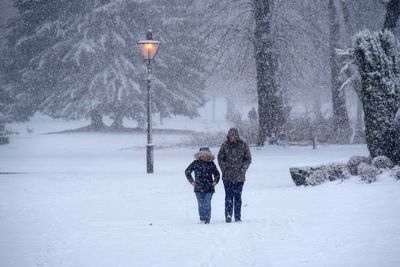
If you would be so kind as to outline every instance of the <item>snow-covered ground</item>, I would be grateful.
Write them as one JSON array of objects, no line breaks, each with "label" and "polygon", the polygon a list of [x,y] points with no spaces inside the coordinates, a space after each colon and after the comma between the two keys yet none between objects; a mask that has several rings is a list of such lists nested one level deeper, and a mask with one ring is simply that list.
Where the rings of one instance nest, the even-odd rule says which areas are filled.
[{"label": "snow-covered ground", "polygon": [[[292,166],[315,165],[330,162],[345,162],[353,155],[367,155],[366,147],[362,145],[334,146],[319,146],[316,151],[308,147],[287,147],[267,146],[261,149],[251,148],[253,159],[243,193],[243,223],[225,224],[224,219],[224,194],[222,184],[218,185],[212,201],[212,219],[209,225],[199,224],[195,196],[183,173],[198,148],[187,148],[172,147],[187,137],[174,135],[154,136],[155,146],[171,144],[155,150],[155,174],[145,174],[145,136],[128,134],[43,134],[36,125],[32,135],[25,132],[13,137],[10,144],[0,146],[0,200],[0,266],[11,267],[50,266],[80,266],[84,267],[125,266],[302,266],[400,266],[400,183],[387,176],[381,175],[375,184],[363,184],[356,176],[345,182],[331,182],[315,187],[296,187],[291,180],[288,169]],[[61,130],[66,124],[56,126],[53,121],[53,130]],[[216,154],[219,148],[213,146],[212,152]]]}]

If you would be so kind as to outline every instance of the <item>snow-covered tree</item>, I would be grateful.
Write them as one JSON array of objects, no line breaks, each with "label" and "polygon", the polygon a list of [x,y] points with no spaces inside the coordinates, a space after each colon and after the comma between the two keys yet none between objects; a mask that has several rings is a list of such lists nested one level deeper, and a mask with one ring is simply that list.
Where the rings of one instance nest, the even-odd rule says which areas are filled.
[{"label": "snow-covered tree", "polygon": [[[320,14],[319,6],[314,3],[301,1],[286,1],[282,0],[268,1],[245,0],[237,1],[221,0],[223,1],[209,0],[204,12],[207,37],[214,46],[219,70],[226,73],[223,77],[224,81],[235,81],[238,76],[244,80],[247,96],[251,95],[258,102],[259,124],[259,145],[263,145],[267,138],[272,142],[276,142],[282,135],[288,114],[289,97],[295,96],[307,100],[316,96],[315,91],[320,95],[327,95],[320,92],[321,88],[314,84],[323,82],[326,67],[322,62],[318,53],[325,50],[318,38],[325,33],[320,27],[318,18]],[[232,94],[236,96],[238,92],[232,92],[232,86],[227,86],[228,91],[220,91],[224,94]]]},{"label": "snow-covered tree", "polygon": [[392,31],[396,28],[396,25],[398,20],[400,16],[400,0],[384,0],[384,2],[386,6],[386,14],[384,24],[384,29],[386,29]]},{"label": "snow-covered tree", "polygon": [[254,32],[254,56],[256,64],[258,101],[259,129],[258,145],[263,145],[267,137],[271,137],[276,140],[279,138],[284,122],[284,108],[283,104],[282,93],[277,83],[277,77],[278,65],[277,56],[273,49],[272,16],[273,7],[271,1],[253,0],[253,8],[255,25]]},{"label": "snow-covered tree", "polygon": [[176,115],[184,115],[192,118],[198,116],[198,108],[205,103],[204,91],[207,74],[205,64],[211,60],[206,52],[206,45],[204,39],[200,37],[198,24],[195,18],[194,1],[180,0],[173,0],[169,1],[159,0],[155,0],[153,4],[158,12],[153,18],[158,18],[162,44],[161,45],[161,50],[156,59],[157,69],[156,77],[163,83],[155,84],[154,93],[155,111],[160,113],[160,117],[167,117],[171,114]]},{"label": "snow-covered tree", "polygon": [[330,62],[331,82],[332,101],[333,107],[333,126],[336,130],[337,134],[336,139],[337,142],[348,142],[350,138],[351,133],[348,115],[346,105],[346,99],[345,94],[341,86],[339,78],[340,69],[336,52],[337,48],[338,50],[340,37],[339,26],[340,28],[338,12],[337,8],[338,4],[335,0],[329,0],[328,4],[329,20],[329,27],[330,31],[329,40],[329,48],[330,52],[329,57]]},{"label": "snow-covered tree", "polygon": [[[122,117],[137,119],[144,115],[145,98],[140,86],[142,61],[136,50],[136,43],[140,37],[140,30],[146,22],[143,4],[132,1],[92,1],[92,5],[86,13],[66,23],[62,38],[53,46],[35,60],[35,67],[30,77],[33,81],[37,77],[45,77],[48,70],[54,68],[61,71],[55,75],[56,79],[53,89],[55,93],[50,93],[42,104],[43,111],[51,116],[72,119],[91,116],[93,125],[101,126],[98,115],[110,115],[114,120],[114,127],[122,127]],[[53,24],[48,28],[57,26]]]},{"label": "snow-covered tree", "polygon": [[88,6],[88,2],[76,1],[50,1],[46,0],[32,1],[17,0],[13,3],[19,14],[10,22],[10,31],[6,48],[3,51],[5,62],[1,69],[3,75],[4,86],[12,99],[8,103],[7,108],[11,114],[18,114],[17,118],[13,115],[13,119],[27,119],[37,111],[42,109],[41,104],[50,96],[57,93],[57,85],[64,70],[58,65],[44,65],[51,60],[61,62],[59,55],[53,54],[49,54],[48,51],[58,44],[65,36],[68,26],[72,24],[78,17],[87,12]]},{"label": "snow-covered tree", "polygon": [[[197,115],[197,108],[203,104],[204,78],[202,74],[203,65],[199,53],[192,53],[187,46],[197,42],[196,35],[185,36],[193,25],[188,24],[188,17],[183,17],[184,12],[164,13],[167,4],[148,1],[109,0],[82,1],[19,1],[16,5],[20,13],[12,29],[9,47],[21,63],[10,61],[6,76],[20,75],[12,80],[20,89],[16,95],[26,94],[35,100],[33,111],[38,110],[57,118],[77,119],[91,116],[93,126],[102,126],[101,115],[108,115],[114,119],[113,127],[122,127],[122,118],[127,117],[140,121],[145,115],[145,65],[138,51],[136,44],[143,36],[151,21],[156,36],[161,39],[163,52],[157,57],[153,74],[153,110],[160,112],[165,116],[177,114],[193,117]],[[183,8],[184,2],[175,1],[174,9]],[[32,15],[34,23],[29,22]]]},{"label": "snow-covered tree", "polygon": [[362,81],[362,86],[360,94],[365,115],[366,137],[368,148],[372,157],[384,155],[388,157],[397,165],[400,161],[400,149],[398,145],[398,138],[395,126],[395,116],[400,107],[400,51],[399,42],[390,31],[376,32],[371,32],[366,30],[355,36],[353,46],[348,52],[354,62],[358,67]]}]

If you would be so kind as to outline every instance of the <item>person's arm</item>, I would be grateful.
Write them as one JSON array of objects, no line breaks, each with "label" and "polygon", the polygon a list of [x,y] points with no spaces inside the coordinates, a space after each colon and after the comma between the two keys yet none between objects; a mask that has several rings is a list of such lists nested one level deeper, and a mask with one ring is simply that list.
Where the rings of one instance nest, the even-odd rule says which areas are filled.
[{"label": "person's arm", "polygon": [[213,186],[216,186],[216,183],[217,185],[220,179],[220,174],[214,162],[212,162],[213,170],[212,168],[213,178],[214,176]]},{"label": "person's arm", "polygon": [[242,168],[244,174],[248,169],[252,161],[250,150],[247,144],[245,142],[245,152],[243,160],[243,166]]},{"label": "person's arm", "polygon": [[195,161],[194,161],[186,168],[185,173],[185,175],[187,179],[189,182],[190,183],[194,186],[195,186],[195,182],[193,178],[191,173],[194,171],[195,167]]},{"label": "person's arm", "polygon": [[217,157],[218,163],[219,166],[222,172],[224,172],[226,164],[225,160],[226,158],[225,148],[224,144],[222,144]]}]

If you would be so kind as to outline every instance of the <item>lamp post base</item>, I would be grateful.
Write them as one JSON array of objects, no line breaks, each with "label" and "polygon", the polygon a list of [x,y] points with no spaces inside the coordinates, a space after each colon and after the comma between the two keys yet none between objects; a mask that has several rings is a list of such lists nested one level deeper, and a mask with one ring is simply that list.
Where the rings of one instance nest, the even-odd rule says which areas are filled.
[{"label": "lamp post base", "polygon": [[152,144],[148,144],[147,147],[147,154],[145,155],[147,155],[146,159],[147,157],[147,173],[152,173],[154,172],[153,163],[153,146]]}]

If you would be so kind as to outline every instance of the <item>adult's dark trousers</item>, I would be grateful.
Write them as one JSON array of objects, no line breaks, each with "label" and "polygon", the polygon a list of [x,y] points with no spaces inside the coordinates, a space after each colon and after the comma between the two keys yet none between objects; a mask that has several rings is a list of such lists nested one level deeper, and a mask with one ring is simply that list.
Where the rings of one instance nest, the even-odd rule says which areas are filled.
[{"label": "adult's dark trousers", "polygon": [[201,192],[195,192],[198,203],[198,207],[199,215],[201,221],[207,221],[209,222],[211,218],[211,201],[213,194],[212,192],[205,193]]},{"label": "adult's dark trousers", "polygon": [[241,218],[241,214],[242,198],[241,198],[244,182],[233,182],[225,180],[223,180],[225,191],[225,218],[233,218],[233,210],[234,212],[234,216],[235,220],[240,220]]}]

